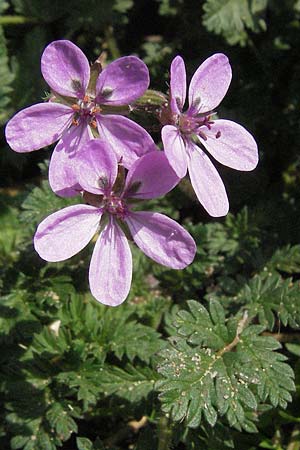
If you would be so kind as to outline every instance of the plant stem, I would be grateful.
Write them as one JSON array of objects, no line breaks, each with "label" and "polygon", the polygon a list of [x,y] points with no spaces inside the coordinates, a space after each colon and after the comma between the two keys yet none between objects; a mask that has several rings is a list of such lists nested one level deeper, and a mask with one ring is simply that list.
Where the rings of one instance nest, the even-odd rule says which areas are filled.
[{"label": "plant stem", "polygon": [[237,328],[236,335],[232,342],[227,345],[223,348],[218,351],[217,353],[217,357],[221,357],[224,353],[231,351],[239,342],[240,340],[240,336],[248,321],[248,314],[246,310],[243,317],[239,322]]},{"label": "plant stem", "polygon": [[157,450],[169,450],[170,448],[171,440],[172,436],[172,432],[169,419],[167,417],[163,416],[162,416],[159,421],[158,426],[158,445]]},{"label": "plant stem", "polygon": [[110,26],[105,29],[105,39],[107,47],[109,50],[113,59],[116,59],[120,57],[120,52],[113,32],[113,28],[114,27]]},{"label": "plant stem", "polygon": [[299,342],[300,340],[300,334],[299,332],[285,333],[273,333],[265,331],[265,332],[261,333],[265,336],[270,336],[280,342],[285,342],[289,343],[294,342]]},{"label": "plant stem", "polygon": [[36,18],[31,17],[19,16],[10,15],[6,15],[1,17],[0,18],[0,25],[6,26],[9,25],[16,25],[31,24],[36,23],[38,22]]},{"label": "plant stem", "polygon": [[300,429],[299,425],[296,425],[292,431],[290,441],[287,447],[287,450],[299,450],[300,448]]}]

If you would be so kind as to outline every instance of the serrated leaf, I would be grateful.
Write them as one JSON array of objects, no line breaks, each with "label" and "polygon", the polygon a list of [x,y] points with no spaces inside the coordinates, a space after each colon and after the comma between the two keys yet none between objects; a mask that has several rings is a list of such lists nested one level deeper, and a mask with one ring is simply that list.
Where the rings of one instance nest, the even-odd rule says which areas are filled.
[{"label": "serrated leaf", "polygon": [[68,440],[73,432],[77,433],[78,429],[77,424],[71,416],[71,410],[64,409],[61,404],[56,402],[47,410],[46,417],[50,425],[50,427],[55,429],[57,434],[62,441]]},{"label": "serrated leaf", "polygon": [[133,366],[128,364],[122,369],[115,366],[105,366],[99,374],[99,380],[102,392],[106,396],[114,394],[121,398],[125,399],[131,402],[137,402],[146,397],[153,390],[155,381],[157,380],[157,374],[151,369],[149,367]]},{"label": "serrated leaf", "polygon": [[23,211],[20,216],[20,220],[27,226],[30,232],[33,232],[38,224],[40,222],[47,216],[56,211],[64,207],[79,203],[78,198],[62,198],[54,195],[49,185],[48,181],[44,180],[42,183],[41,187],[35,187],[28,195],[22,204]]},{"label": "serrated leaf", "polygon": [[111,336],[111,348],[115,353],[117,357],[121,359],[125,353],[131,362],[137,357],[144,362],[149,363],[150,357],[157,353],[165,345],[164,341],[160,339],[160,334],[156,332],[153,328],[140,324],[135,321],[130,321],[121,326],[117,326],[114,330]]},{"label": "serrated leaf", "polygon": [[203,19],[203,23],[207,30],[223,35],[230,44],[237,44],[235,43],[245,44],[247,37],[247,30],[258,31],[262,25],[259,25],[263,19],[263,14],[267,4],[266,0],[257,0],[250,2],[246,0],[206,0],[206,1],[203,7],[205,13]]},{"label": "serrated leaf", "polygon": [[216,321],[214,321],[212,317],[201,303],[191,300],[188,303],[190,311],[182,310],[178,312],[175,323],[174,324],[178,330],[178,334],[187,337],[189,342],[196,345],[202,344],[215,349],[219,349],[225,345],[225,341],[228,337],[226,328],[222,328],[222,322],[217,320],[217,314],[224,318],[224,313],[222,313],[222,306],[218,303],[215,300],[212,307],[212,312]]},{"label": "serrated leaf", "polygon": [[284,280],[281,276],[275,273],[270,273],[266,272],[256,276],[239,292],[238,297],[246,303],[249,314],[252,318],[258,315],[259,320],[262,325],[272,330],[274,326],[276,317],[281,320],[284,326],[290,325],[293,328],[298,328],[300,325],[300,305],[299,301],[300,287],[299,282],[293,283],[291,279]]},{"label": "serrated leaf", "polygon": [[[220,305],[214,302],[210,309],[210,315],[202,305],[192,301],[188,301],[189,310],[178,311],[174,324],[178,331],[178,336],[172,336],[169,347],[160,352],[161,361],[158,367],[158,371],[162,378],[158,380],[155,387],[160,392],[159,397],[162,403],[162,410],[172,415],[174,421],[184,421],[188,427],[198,427],[203,417],[213,427],[220,416],[225,416],[231,426],[239,430],[246,429],[253,433],[256,428],[249,417],[248,411],[256,411],[259,403],[269,402],[275,407],[279,404],[284,408],[290,397],[289,391],[294,390],[293,371],[285,362],[286,357],[276,352],[281,346],[272,336],[259,336],[265,329],[260,325],[249,325],[245,318],[235,322],[235,334],[232,336],[233,322],[229,321],[230,334],[227,329],[226,318]],[[203,334],[200,345],[194,343],[189,336],[197,331]],[[219,340],[218,333],[227,337],[227,341],[223,338]],[[215,317],[217,324],[213,322],[211,317],[212,311]],[[204,337],[206,332],[210,338]]]},{"label": "serrated leaf", "polygon": [[293,246],[289,245],[285,247],[276,250],[274,254],[271,259],[267,265],[267,268],[270,270],[275,269],[281,272],[285,272],[289,274],[300,273],[300,245]]}]

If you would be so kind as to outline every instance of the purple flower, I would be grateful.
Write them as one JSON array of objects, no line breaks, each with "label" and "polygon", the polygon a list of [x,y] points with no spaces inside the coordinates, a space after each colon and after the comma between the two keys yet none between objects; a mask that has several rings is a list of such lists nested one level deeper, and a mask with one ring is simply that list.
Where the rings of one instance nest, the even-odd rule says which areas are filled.
[{"label": "purple flower", "polygon": [[195,242],[186,230],[167,216],[154,212],[132,211],[133,203],[142,199],[151,199],[166,194],[178,183],[178,178],[170,166],[164,153],[158,151],[149,153],[143,156],[132,165],[128,172],[125,183],[121,187],[118,172],[117,157],[108,144],[98,139],[88,142],[75,157],[77,178],[83,192],[83,198],[90,204],[82,204],[65,208],[49,216],[39,225],[34,238],[35,249],[43,259],[54,262],[61,261],[73,256],[86,246],[98,230],[100,231],[92,256],[89,272],[90,289],[94,297],[102,303],[112,306],[118,305],[124,301],[130,290],[132,271],[132,258],[130,248],[124,230],[128,229],[136,245],[148,256],[160,264],[176,269],[182,269],[192,262],[196,251]]},{"label": "purple flower", "polygon": [[200,202],[211,216],[222,216],[227,214],[229,206],[226,191],[223,183],[207,152],[221,163],[234,169],[245,171],[253,170],[258,162],[258,152],[256,143],[251,134],[240,125],[232,121],[226,120],[212,120],[215,108],[219,105],[226,93],[230,84],[232,75],[228,58],[223,54],[215,54],[203,62],[196,71],[191,80],[188,96],[189,106],[185,113],[183,109],[186,98],[186,73],[183,59],[179,55],[172,61],[170,73],[170,100],[168,106],[162,110],[160,120],[163,125],[162,132],[162,139],[165,152],[170,164],[180,178],[184,177],[188,169],[192,185]]},{"label": "purple flower", "polygon": [[70,41],[65,40],[53,41],[44,51],[41,60],[41,69],[44,78],[53,91],[54,97],[47,102],[34,105],[19,112],[8,122],[6,129],[6,138],[11,148],[18,152],[27,152],[35,150],[59,141],[53,153],[49,170],[49,180],[52,188],[57,194],[67,196],[76,194],[77,187],[73,167],[73,160],[78,147],[99,134],[101,138],[108,141],[125,166],[129,168],[134,161],[143,154],[153,150],[154,143],[151,137],[142,127],[125,117],[112,113],[112,107],[129,104],[141,96],[149,86],[149,75],[147,67],[139,58],[133,56],[121,57],[110,64],[98,75],[95,92],[90,92],[89,86],[90,74],[90,67],[87,59],[80,49]]}]

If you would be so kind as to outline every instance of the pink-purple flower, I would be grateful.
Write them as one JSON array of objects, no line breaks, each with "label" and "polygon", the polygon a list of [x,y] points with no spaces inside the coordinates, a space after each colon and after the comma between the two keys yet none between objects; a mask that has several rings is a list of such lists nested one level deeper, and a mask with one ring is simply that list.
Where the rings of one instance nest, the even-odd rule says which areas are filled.
[{"label": "pink-purple flower", "polygon": [[191,80],[188,95],[189,108],[184,112],[183,110],[186,99],[186,72],[183,59],[178,55],[172,62],[170,73],[170,97],[168,106],[162,110],[160,118],[162,125],[162,139],[165,152],[170,164],[180,178],[184,177],[188,170],[193,188],[200,202],[211,216],[222,216],[227,214],[229,207],[226,191],[222,180],[211,160],[210,155],[224,165],[234,169],[245,171],[253,170],[258,162],[258,152],[256,142],[250,133],[240,125],[230,120],[214,119],[215,109],[223,99],[230,85],[232,74],[228,58],[223,54],[215,54],[203,62],[196,71]]},{"label": "pink-purple flower", "polygon": [[193,261],[196,250],[195,242],[184,228],[168,217],[159,213],[133,210],[134,203],[142,199],[151,199],[166,194],[178,183],[178,177],[170,166],[164,152],[155,151],[141,157],[129,169],[126,179],[122,185],[118,176],[118,160],[110,145],[96,138],[84,145],[74,157],[77,181],[88,204],[82,204],[65,208],[49,216],[39,225],[34,238],[35,248],[41,257],[48,261],[62,261],[74,255],[86,246],[96,233],[101,230],[92,255],[89,272],[89,281],[92,294],[98,301],[111,306],[120,305],[126,298],[130,289],[132,273],[132,256],[125,232],[129,230],[135,244],[148,256],[160,264],[176,269],[182,269]]},{"label": "pink-purple flower", "polygon": [[27,152],[39,149],[58,141],[51,159],[49,171],[49,179],[52,189],[59,195],[74,195],[78,189],[73,168],[74,157],[79,147],[94,137],[100,137],[110,143],[118,157],[127,169],[142,155],[154,149],[154,142],[148,133],[140,126],[126,117],[114,113],[113,107],[130,104],[139,98],[145,91],[149,84],[149,75],[147,67],[139,58],[132,56],[121,57],[110,64],[99,74],[94,91],[89,85],[91,72],[88,60],[79,48],[71,42],[66,40],[57,40],[48,45],[44,51],[41,60],[41,69],[44,78],[52,90],[53,95],[48,102],[36,104],[17,113],[8,123],[6,129],[6,139],[12,149],[18,152]]}]

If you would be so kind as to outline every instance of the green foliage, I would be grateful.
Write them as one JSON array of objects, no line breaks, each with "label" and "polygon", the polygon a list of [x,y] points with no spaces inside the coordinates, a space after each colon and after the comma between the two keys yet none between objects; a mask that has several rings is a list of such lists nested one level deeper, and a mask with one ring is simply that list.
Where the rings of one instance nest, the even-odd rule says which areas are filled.
[{"label": "green foliage", "polygon": [[295,273],[300,273],[300,245],[291,246],[289,245],[281,249],[276,250],[276,251],[269,262],[267,267],[272,270],[273,269],[290,274]]},{"label": "green foliage", "polygon": [[223,223],[213,223],[192,225],[187,227],[197,243],[197,253],[193,264],[181,272],[175,272],[158,267],[154,269],[156,276],[160,281],[162,286],[166,286],[167,290],[172,292],[174,296],[183,295],[187,298],[197,297],[203,288],[216,284],[227,293],[234,294],[239,287],[239,282],[237,285],[236,275],[240,279],[255,267],[262,262],[259,248],[261,240],[261,237],[254,218],[248,213],[248,209],[245,208],[235,216],[229,213]]},{"label": "green foliage", "polygon": [[278,274],[264,273],[265,274],[255,276],[241,291],[237,296],[244,302],[249,313],[250,317],[258,316],[259,323],[271,330],[274,329],[276,321],[279,319],[284,326],[288,325],[292,328],[299,329],[300,323],[300,305],[299,301],[300,287],[298,282],[294,284],[291,279],[283,280]]},{"label": "green foliage", "polygon": [[31,233],[35,230],[36,226],[47,216],[56,211],[70,205],[74,204],[79,203],[79,198],[68,198],[68,199],[60,197],[54,195],[49,185],[48,181],[44,180],[41,184],[41,187],[35,187],[28,195],[25,199],[22,205],[23,211],[22,210],[21,220],[26,226]]},{"label": "green foliage", "polygon": [[158,369],[163,378],[156,383],[156,388],[161,392],[160,397],[163,411],[172,414],[173,420],[178,421],[185,419],[186,425],[193,428],[198,427],[203,416],[211,426],[215,426],[218,416],[225,416],[230,426],[250,432],[257,431],[254,422],[259,403],[269,403],[275,407],[279,405],[285,409],[291,398],[290,391],[294,391],[293,372],[285,362],[286,357],[276,352],[281,346],[276,340],[268,336],[261,336],[263,326],[247,325],[247,315],[239,321],[232,317],[226,324],[224,308],[217,302],[211,301],[209,312],[200,304],[194,301],[188,301],[189,311],[182,310],[177,313],[177,319],[174,324],[178,333],[170,339],[170,346],[160,353],[162,360]]},{"label": "green foliage", "polygon": [[[10,107],[11,100],[9,95],[12,90],[11,84],[14,78],[12,73],[9,67],[8,55],[7,54],[6,43],[2,27],[0,25],[0,77],[1,81],[0,90],[0,125],[3,125],[7,120],[11,114],[11,105]],[[6,3],[1,2],[0,7],[0,13],[2,12]]]},{"label": "green foliage", "polygon": [[[220,118],[235,120],[253,133],[259,145],[261,160],[254,173],[238,172],[217,165],[229,195],[231,212],[226,218],[210,219],[197,202],[187,179],[165,197],[141,204],[140,208],[161,212],[182,223],[196,239],[197,253],[194,263],[184,270],[174,271],[152,262],[132,243],[134,274],[130,296],[122,306],[110,309],[97,303],[88,292],[87,272],[93,243],[67,262],[47,264],[32,251],[32,236],[39,222],[54,211],[79,202],[81,198],[63,199],[53,195],[46,180],[48,169],[41,161],[52,149],[21,155],[10,151],[4,143],[1,153],[0,256],[1,289],[0,308],[0,448],[35,450],[122,450],[126,449],[222,450],[228,448],[243,450],[262,448],[289,450],[298,446],[300,379],[299,347],[300,175],[299,151],[300,91],[299,37],[300,17],[299,1],[243,0],[156,0],[71,1],[43,0],[0,1],[0,124],[21,108],[43,100],[48,88],[41,77],[40,56],[46,44],[56,39],[71,39],[84,51],[90,62],[101,54],[106,64],[118,56],[135,54],[143,58],[151,74],[150,88],[129,117],[143,123],[160,147],[160,127],[155,113],[169,87],[169,63],[177,53],[185,59],[188,80],[206,56],[220,51],[228,54],[233,70],[232,86],[217,111]],[[147,115],[142,112],[145,102],[149,107]]]},{"label": "green foliage", "polygon": [[266,29],[266,23],[264,19],[264,14],[269,0],[206,0],[206,1],[203,7],[205,13],[203,17],[203,23],[207,30],[220,34],[227,40],[229,44],[233,45],[238,43],[242,45],[246,44],[248,36],[247,29],[256,32]]},{"label": "green foliage", "polygon": [[105,447],[104,446],[101,442],[101,441],[97,439],[93,444],[89,439],[85,438],[80,438],[80,437],[76,439],[76,441],[78,450],[103,450],[106,448],[108,448],[107,446]]}]

